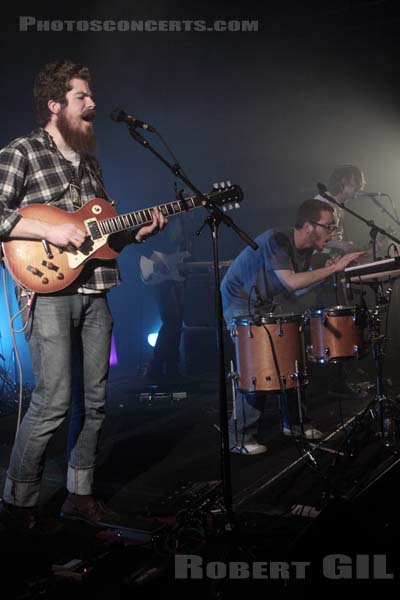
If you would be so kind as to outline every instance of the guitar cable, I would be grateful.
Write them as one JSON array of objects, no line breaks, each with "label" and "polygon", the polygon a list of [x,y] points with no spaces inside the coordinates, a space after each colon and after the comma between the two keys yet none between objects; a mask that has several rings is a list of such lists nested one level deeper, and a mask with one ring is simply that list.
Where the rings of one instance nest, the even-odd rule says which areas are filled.
[{"label": "guitar cable", "polygon": [[[13,317],[11,314],[11,310],[8,286],[7,275],[6,270],[2,262],[3,270],[3,286],[6,305],[13,348],[18,370],[18,376],[19,380],[18,385],[18,409],[16,430],[15,434],[16,436],[20,426],[22,415],[23,384],[23,371],[21,359],[16,341],[15,334],[24,332],[28,324],[30,312],[31,311],[34,298],[29,299],[27,304],[23,309],[18,311]],[[14,329],[14,320],[26,310],[28,310],[28,316],[24,326],[18,330]]]}]

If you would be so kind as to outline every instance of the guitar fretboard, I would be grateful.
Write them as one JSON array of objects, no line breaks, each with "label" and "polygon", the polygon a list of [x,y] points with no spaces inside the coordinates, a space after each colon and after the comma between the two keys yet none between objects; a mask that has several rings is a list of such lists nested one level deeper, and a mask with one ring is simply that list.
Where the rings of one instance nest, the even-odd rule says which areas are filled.
[{"label": "guitar fretboard", "polygon": [[153,219],[152,214],[155,207],[166,216],[170,216],[191,210],[202,205],[204,201],[200,198],[196,197],[190,197],[180,201],[175,201],[168,203],[129,213],[98,221],[98,225],[103,235],[109,234],[140,226],[151,224]]}]

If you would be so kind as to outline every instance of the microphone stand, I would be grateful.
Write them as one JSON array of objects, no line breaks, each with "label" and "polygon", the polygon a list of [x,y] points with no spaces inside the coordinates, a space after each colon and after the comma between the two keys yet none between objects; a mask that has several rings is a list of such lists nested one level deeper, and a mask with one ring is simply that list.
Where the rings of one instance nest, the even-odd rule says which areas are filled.
[{"label": "microphone stand", "polygon": [[[375,299],[375,307],[371,315],[370,322],[370,328],[372,347],[372,352],[375,365],[376,377],[376,387],[374,400],[367,405],[361,416],[356,419],[355,423],[361,422],[367,414],[371,414],[373,419],[379,418],[379,433],[386,446],[393,446],[393,436],[397,441],[398,429],[398,425],[400,421],[400,408],[398,404],[386,395],[384,388],[383,381],[384,345],[385,339],[380,332],[381,314],[388,302],[385,298],[378,281],[371,281],[369,284],[374,291]],[[367,220],[335,199],[327,193],[327,188],[323,184],[319,183],[317,185],[320,195],[327,200],[353,215],[370,227],[370,234],[373,244],[373,259],[376,260],[376,237],[379,232],[395,242],[400,244],[400,240],[380,227],[376,226],[373,220]],[[346,275],[346,279],[351,286],[350,282],[351,278]],[[353,425],[353,432],[357,426]]]},{"label": "microphone stand", "polygon": [[223,336],[223,327],[224,327],[220,286],[218,231],[219,225],[223,223],[230,228],[248,245],[254,250],[258,249],[258,245],[242,230],[213,202],[207,198],[203,194],[182,172],[179,163],[172,164],[156,151],[145,138],[137,132],[133,124],[127,126],[131,137],[157,157],[167,168],[198,196],[204,199],[204,206],[209,212],[201,229],[208,223],[212,235],[215,285],[216,332],[218,364],[219,398],[220,417],[221,479],[222,483],[224,504],[230,526],[235,525],[234,520],[232,494],[231,467],[228,428],[227,396],[225,372],[225,356]]},{"label": "microphone stand", "polygon": [[381,212],[389,216],[392,221],[398,225],[400,225],[400,222],[396,213],[395,207],[392,199],[389,195],[388,197],[391,201],[392,207],[396,215],[397,216],[393,216],[381,203],[376,196],[372,195],[370,196],[373,202],[380,208]]},{"label": "microphone stand", "polygon": [[374,262],[376,259],[376,237],[379,232],[398,244],[400,244],[400,240],[384,229],[376,225],[373,220],[366,219],[354,211],[349,208],[343,203],[336,201],[331,195],[327,193],[327,187],[319,182],[317,185],[320,195],[325,199],[334,204],[338,206],[343,210],[351,214],[359,220],[365,223],[370,229],[370,236],[372,240],[373,244],[373,256]]}]

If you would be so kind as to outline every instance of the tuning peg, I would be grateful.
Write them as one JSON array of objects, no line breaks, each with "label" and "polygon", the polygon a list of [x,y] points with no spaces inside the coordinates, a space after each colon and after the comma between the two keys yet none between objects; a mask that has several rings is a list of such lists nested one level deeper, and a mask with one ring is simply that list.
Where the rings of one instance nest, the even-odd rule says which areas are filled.
[{"label": "tuning peg", "polygon": [[213,187],[216,191],[217,190],[219,189],[219,184],[216,182],[214,184],[213,182]]},{"label": "tuning peg", "polygon": [[231,210],[233,209],[233,205],[231,203],[228,205],[228,209]]},{"label": "tuning peg", "polygon": [[240,203],[236,201],[234,204],[234,208],[236,209],[240,208]]},{"label": "tuning peg", "polygon": [[224,182],[220,182],[220,186],[221,188],[225,188],[226,186],[225,182],[223,181]]},{"label": "tuning peg", "polygon": [[229,180],[228,179],[226,183],[228,187],[231,187],[231,181]]},{"label": "tuning peg", "polygon": [[223,212],[227,212],[227,208],[226,205],[222,205],[222,208]]}]

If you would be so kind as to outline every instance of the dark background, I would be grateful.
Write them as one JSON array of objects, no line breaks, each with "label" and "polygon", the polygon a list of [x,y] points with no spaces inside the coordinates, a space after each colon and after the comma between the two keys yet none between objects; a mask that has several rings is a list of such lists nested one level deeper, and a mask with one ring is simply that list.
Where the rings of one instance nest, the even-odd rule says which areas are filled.
[{"label": "dark background", "polygon": [[[111,122],[108,114],[117,106],[156,126],[173,149],[187,173],[201,190],[208,192],[215,181],[230,180],[242,186],[245,196],[241,209],[232,214],[238,224],[252,236],[271,226],[292,224],[298,203],[317,192],[316,181],[325,182],[337,163],[355,163],[366,172],[367,190],[388,192],[397,208],[399,200],[399,43],[400,25],[398,3],[390,1],[279,2],[263,7],[258,2],[140,2],[85,2],[79,6],[41,3],[39,8],[16,2],[0,24],[1,111],[0,146],[36,127],[32,96],[33,78],[40,67],[50,60],[68,58],[87,64],[91,69],[98,114],[96,127],[100,156],[109,194],[118,201],[119,214],[174,199],[174,176],[148,152],[130,138],[124,125]],[[158,324],[158,316],[149,290],[139,281],[138,266],[141,247],[128,249],[119,259],[124,283],[110,295],[115,321],[115,339],[119,362],[113,374],[133,373],[148,359],[150,350],[145,337]],[[32,15],[38,19],[157,19],[202,19],[211,24],[215,19],[258,20],[258,32],[57,32],[19,31],[19,16]],[[0,350],[11,369],[13,364],[8,321],[5,314],[4,289],[0,287]],[[232,231],[220,228],[220,251],[222,260],[235,257],[244,246]],[[207,228],[200,237],[193,237],[193,259],[212,260],[212,246]],[[394,224],[366,198],[357,208],[382,226]],[[213,317],[212,295],[190,309]],[[30,375],[24,342],[19,340],[27,379]],[[193,230],[200,226],[205,215],[200,209],[192,222]],[[368,231],[358,233],[368,241]]]}]

